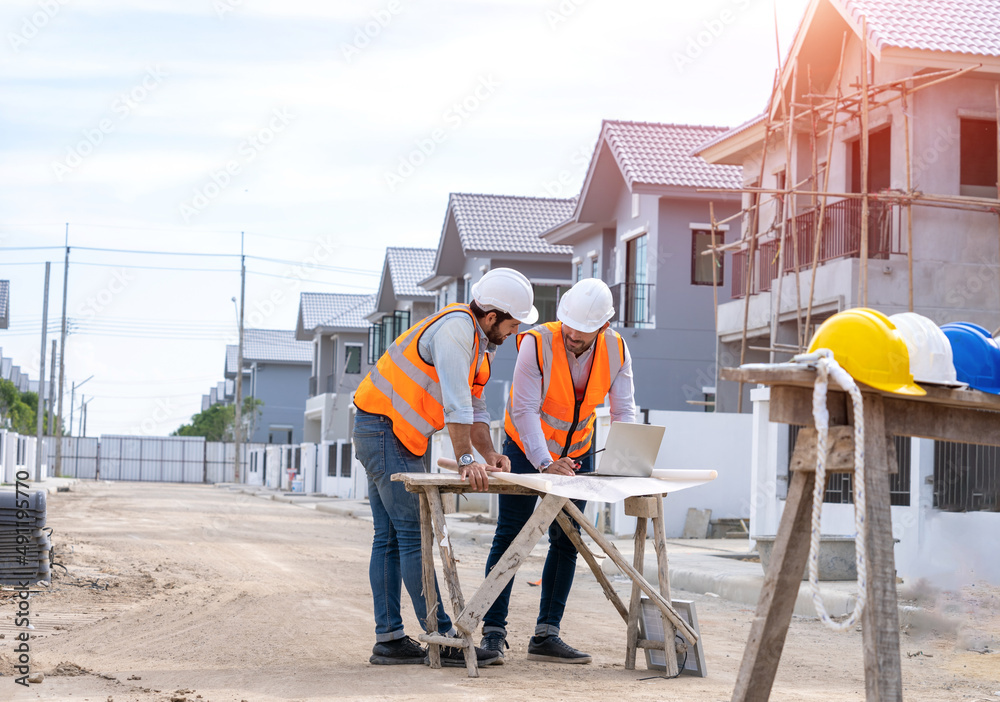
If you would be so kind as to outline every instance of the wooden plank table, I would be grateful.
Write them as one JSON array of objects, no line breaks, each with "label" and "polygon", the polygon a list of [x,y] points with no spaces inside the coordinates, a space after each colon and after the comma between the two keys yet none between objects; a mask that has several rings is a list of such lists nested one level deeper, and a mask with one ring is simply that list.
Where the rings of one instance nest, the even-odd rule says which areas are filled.
[{"label": "wooden plank table", "polygon": [[[896,471],[892,437],[896,435],[976,444],[1000,446],[1000,397],[972,390],[927,386],[927,396],[904,396],[883,392],[858,382],[863,398],[865,450],[867,600],[862,618],[866,700],[870,702],[902,702],[898,616],[888,476]],[[808,555],[815,462],[815,446],[811,460],[797,462],[791,475],[785,507],[732,698],[733,702],[759,702],[768,700]],[[816,372],[806,367],[793,368],[780,364],[770,368],[760,365],[720,371],[723,380],[770,385],[770,421],[813,427],[812,398]],[[830,413],[831,438],[836,425],[853,425],[853,403],[830,377],[827,402]]]},{"label": "wooden plank table", "polygon": [[[568,498],[543,493],[493,477],[489,477],[487,493],[537,495],[543,497],[529,520],[468,602],[463,595],[442,507],[441,492],[460,493],[472,491],[468,481],[450,473],[398,473],[391,478],[405,484],[408,491],[419,493],[422,541],[423,588],[427,606],[427,633],[417,637],[428,645],[431,668],[441,667],[439,645],[463,647],[469,677],[479,677],[473,636],[482,618],[552,523],[558,521],[594,574],[605,594],[627,625],[626,669],[634,669],[636,648],[663,649],[667,663],[667,676],[678,673],[674,634],[679,629],[693,647],[699,637],[671,605],[663,514],[662,495],[626,498],[626,513],[637,518],[634,562],[630,565],[616,547],[597,530]],[[633,582],[631,599],[628,608],[620,599],[592,553],[572,526],[570,519],[575,520]],[[453,622],[459,633],[459,639],[449,638],[436,631],[437,598],[433,549],[438,543],[444,575],[454,614]],[[638,619],[642,592],[660,608],[665,635],[665,642],[638,639]],[[651,520],[654,544],[658,562],[658,589],[649,584],[642,575],[647,522]]]}]

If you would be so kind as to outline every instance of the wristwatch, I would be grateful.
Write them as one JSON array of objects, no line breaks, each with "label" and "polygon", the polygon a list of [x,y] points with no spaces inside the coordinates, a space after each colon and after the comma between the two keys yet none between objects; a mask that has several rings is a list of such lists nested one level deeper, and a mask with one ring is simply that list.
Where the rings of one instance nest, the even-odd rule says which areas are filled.
[{"label": "wristwatch", "polygon": [[553,461],[549,459],[545,459],[539,466],[538,470],[540,471],[538,472],[543,472],[548,466],[552,465]]},{"label": "wristwatch", "polygon": [[467,453],[460,456],[458,460],[459,466],[466,466],[471,464],[475,462],[475,457],[471,453]]}]

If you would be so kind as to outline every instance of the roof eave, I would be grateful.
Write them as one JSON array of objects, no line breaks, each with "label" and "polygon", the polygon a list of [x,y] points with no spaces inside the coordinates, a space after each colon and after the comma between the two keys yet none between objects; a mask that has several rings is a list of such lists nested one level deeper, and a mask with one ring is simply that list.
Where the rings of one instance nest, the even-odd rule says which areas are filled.
[{"label": "roof eave", "polygon": [[765,129],[765,123],[762,121],[745,129],[699,151],[698,153],[707,163],[721,165],[743,165],[743,153],[749,149],[759,146],[764,137]]}]

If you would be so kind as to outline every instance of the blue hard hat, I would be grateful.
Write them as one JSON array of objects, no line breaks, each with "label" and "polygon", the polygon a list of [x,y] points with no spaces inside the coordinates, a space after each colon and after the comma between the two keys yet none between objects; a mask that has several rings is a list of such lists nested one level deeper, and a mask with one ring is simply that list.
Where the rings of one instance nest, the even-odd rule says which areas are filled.
[{"label": "blue hard hat", "polygon": [[980,326],[969,322],[956,322],[940,326],[951,344],[958,381],[967,383],[973,389],[994,394],[1000,394],[1000,347],[987,330]]}]

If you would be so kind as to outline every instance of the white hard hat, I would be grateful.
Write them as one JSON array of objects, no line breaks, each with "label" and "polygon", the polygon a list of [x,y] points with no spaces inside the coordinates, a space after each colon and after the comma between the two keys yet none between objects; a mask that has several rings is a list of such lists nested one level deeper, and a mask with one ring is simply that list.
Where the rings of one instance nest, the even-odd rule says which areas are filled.
[{"label": "white hard hat", "polygon": [[578,282],[561,297],[557,312],[558,320],[575,330],[585,333],[597,332],[603,325],[613,317],[615,311],[612,293],[608,286],[601,280],[596,278],[588,278]]},{"label": "white hard hat", "polygon": [[910,370],[916,382],[949,385],[958,385],[951,345],[943,331],[930,318],[914,313],[907,312],[893,315],[889,317],[906,344],[910,360]]},{"label": "white hard hat", "polygon": [[538,311],[533,305],[533,290],[531,284],[523,274],[510,268],[497,268],[491,270],[472,286],[471,292],[473,300],[486,311],[498,310],[509,314],[520,323],[533,324],[538,320]]}]

